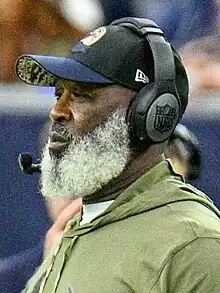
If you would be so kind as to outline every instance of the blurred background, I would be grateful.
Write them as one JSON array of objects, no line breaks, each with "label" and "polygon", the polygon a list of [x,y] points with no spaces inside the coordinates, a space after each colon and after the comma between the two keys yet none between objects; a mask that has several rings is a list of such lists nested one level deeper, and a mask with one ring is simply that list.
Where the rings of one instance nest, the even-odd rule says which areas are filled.
[{"label": "blurred background", "polygon": [[[5,269],[3,260],[15,255],[19,260],[19,255],[35,247],[44,237],[51,224],[51,220],[45,203],[38,190],[38,173],[31,176],[26,175],[20,171],[18,163],[18,154],[22,152],[28,152],[37,160],[40,155],[49,110],[54,102],[53,89],[27,86],[19,83],[14,74],[14,66],[16,58],[23,53],[36,53],[60,55],[66,55],[73,44],[89,31],[101,25],[105,25],[115,19],[128,16],[145,17],[152,19],[161,26],[170,42],[176,47],[182,57],[188,72],[190,84],[190,99],[188,109],[181,122],[188,127],[198,138],[203,155],[203,163],[202,176],[192,183],[204,191],[220,208],[220,188],[218,184],[220,173],[220,154],[219,150],[220,136],[220,8],[220,0],[138,0],[27,0],[0,0],[0,125],[1,142],[0,153],[0,269],[0,284],[5,289],[0,293],[9,292],[18,292],[23,283],[18,284],[7,292],[6,283],[1,276]],[[15,257],[11,263],[17,262]],[[35,269],[33,264],[30,271]],[[10,269],[13,270],[13,264]]]}]

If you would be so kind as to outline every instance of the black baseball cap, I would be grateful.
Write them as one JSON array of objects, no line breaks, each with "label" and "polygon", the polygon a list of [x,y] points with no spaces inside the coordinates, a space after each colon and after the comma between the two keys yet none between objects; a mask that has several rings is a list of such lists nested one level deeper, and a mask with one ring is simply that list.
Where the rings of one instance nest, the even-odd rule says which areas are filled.
[{"label": "black baseball cap", "polygon": [[[16,75],[24,82],[32,85],[47,86],[54,87],[58,79],[63,79],[72,80],[77,82],[103,84],[118,84],[137,92],[146,84],[154,81],[154,67],[153,56],[149,45],[145,37],[138,34],[129,29],[119,25],[110,25],[101,27],[89,33],[81,40],[73,46],[68,57],[49,56],[41,55],[23,55],[18,58],[15,67]],[[188,82],[184,67],[179,56],[174,50],[174,54],[176,70],[176,84],[180,97],[182,96],[183,108],[187,105],[188,97]]]},{"label": "black baseball cap", "polygon": [[152,79],[153,72],[152,63],[152,56],[145,38],[131,32],[130,30],[117,25],[111,25],[109,26],[101,27],[92,32],[87,35],[72,48],[68,57],[47,56],[39,55],[23,55],[17,60],[16,67],[16,73],[21,80],[29,84],[44,86],[54,86],[57,78],[61,78],[80,82],[110,84],[117,83],[137,91],[146,83]]}]

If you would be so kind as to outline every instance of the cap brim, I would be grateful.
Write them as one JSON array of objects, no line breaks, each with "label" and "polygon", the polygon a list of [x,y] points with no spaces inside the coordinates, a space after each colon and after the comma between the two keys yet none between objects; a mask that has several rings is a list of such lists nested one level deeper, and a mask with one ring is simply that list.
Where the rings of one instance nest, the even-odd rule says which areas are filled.
[{"label": "cap brim", "polygon": [[40,86],[54,87],[58,79],[64,79],[79,82],[93,83],[110,84],[114,82],[107,78],[76,60],[70,58],[64,57],[51,56],[37,55],[22,55],[17,61],[15,66],[15,70],[17,75],[19,79],[28,84]]}]

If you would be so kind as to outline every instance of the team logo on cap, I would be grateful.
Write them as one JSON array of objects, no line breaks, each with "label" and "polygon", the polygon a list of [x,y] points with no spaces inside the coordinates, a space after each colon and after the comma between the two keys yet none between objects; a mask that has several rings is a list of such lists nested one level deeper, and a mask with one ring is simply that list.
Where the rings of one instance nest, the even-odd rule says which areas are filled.
[{"label": "team logo on cap", "polygon": [[106,32],[106,28],[105,27],[101,27],[91,32],[84,37],[81,41],[84,45],[89,46],[93,45],[94,44],[98,41],[104,36]]}]

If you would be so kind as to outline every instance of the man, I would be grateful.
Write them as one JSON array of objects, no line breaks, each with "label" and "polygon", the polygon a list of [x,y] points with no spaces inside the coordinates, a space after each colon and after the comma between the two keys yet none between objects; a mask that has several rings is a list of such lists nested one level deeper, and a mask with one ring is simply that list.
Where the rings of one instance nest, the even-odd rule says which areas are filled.
[{"label": "man", "polygon": [[164,152],[165,156],[171,159],[173,168],[178,174],[182,174],[186,180],[194,180],[199,178],[201,174],[202,162],[202,158],[201,149],[198,140],[192,131],[191,131],[185,126],[181,124],[178,124],[171,136],[168,142],[167,147]]},{"label": "man", "polygon": [[55,87],[55,96],[57,100],[50,113],[52,121],[48,142],[43,154],[42,163],[41,192],[47,197],[83,198],[83,207],[80,213],[67,223],[64,233],[57,246],[51,251],[37,271],[27,284],[24,293],[35,292],[156,292],[219,292],[220,212],[202,192],[183,182],[183,178],[174,172],[170,163],[163,158],[164,147],[186,108],[188,100],[188,83],[186,73],[180,58],[175,51],[164,38],[161,29],[154,23],[145,19],[124,18],[93,31],[73,47],[69,57],[60,57],[24,55],[20,57],[16,64],[16,71],[19,78],[29,84]]}]

